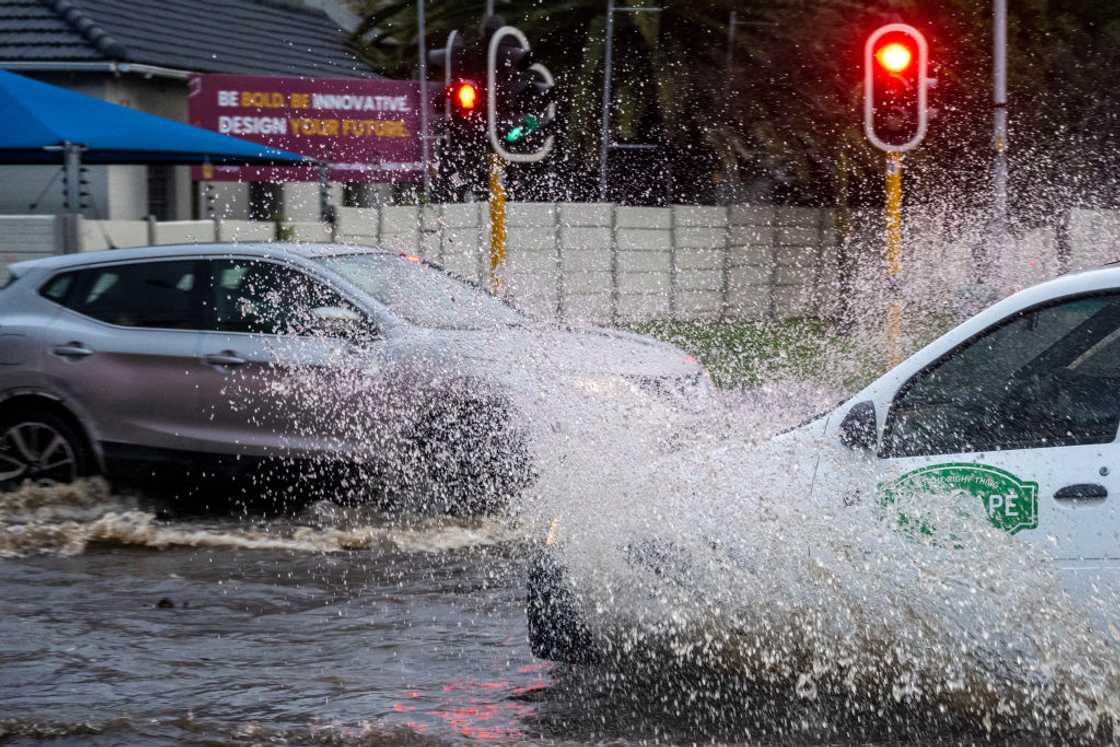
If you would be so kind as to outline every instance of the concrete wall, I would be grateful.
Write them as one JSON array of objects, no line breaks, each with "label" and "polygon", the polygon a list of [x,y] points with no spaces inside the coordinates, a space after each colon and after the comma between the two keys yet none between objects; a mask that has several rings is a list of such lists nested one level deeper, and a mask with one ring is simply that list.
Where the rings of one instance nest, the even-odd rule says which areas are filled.
[{"label": "concrete wall", "polygon": [[10,263],[47,256],[60,253],[63,246],[64,219],[59,216],[0,216],[0,261]]},{"label": "concrete wall", "polygon": [[[646,208],[593,203],[511,203],[507,205],[507,255],[498,275],[504,293],[517,305],[540,318],[624,322],[661,318],[704,319],[727,317],[762,319],[812,315],[834,290],[837,259],[836,239],[831,212],[805,208],[698,207]],[[375,245],[428,258],[465,278],[478,282],[488,279],[490,218],[484,202],[427,206],[387,206],[380,209],[336,208],[335,238],[342,242]]]},{"label": "concrete wall", "polygon": [[[841,249],[831,210],[762,206],[644,208],[592,203],[511,203],[507,205],[507,254],[497,273],[501,293],[535,317],[615,323],[662,319],[697,320],[726,318],[754,320],[833,316],[840,309]],[[334,225],[306,220],[278,224],[229,219],[214,221],[73,220],[59,216],[0,216],[0,258],[7,261],[60,252],[75,241],[79,251],[149,244],[282,240],[370,245],[426,257],[469,281],[489,282],[489,211],[484,202],[446,205],[336,208]],[[899,285],[912,312],[954,313],[975,272],[974,251],[981,246],[992,255],[993,271],[984,293],[1005,294],[1056,275],[1120,258],[1120,211],[1073,210],[1065,226],[1030,230],[1002,247],[988,247],[982,227],[970,232],[958,216],[908,215]],[[887,297],[882,255],[882,231],[873,214],[855,217],[856,232],[844,245],[849,306],[870,312]]]}]

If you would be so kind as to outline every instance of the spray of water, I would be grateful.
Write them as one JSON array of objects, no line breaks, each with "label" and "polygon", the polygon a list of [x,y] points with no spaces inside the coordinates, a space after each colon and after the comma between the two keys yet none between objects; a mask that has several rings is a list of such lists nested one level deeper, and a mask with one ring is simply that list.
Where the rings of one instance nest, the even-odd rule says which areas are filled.
[{"label": "spray of water", "polygon": [[[679,710],[719,692],[734,707],[769,702],[800,704],[783,715],[776,732],[809,733],[803,709],[817,706],[820,719],[843,712],[871,722],[908,708],[973,724],[982,730],[1089,736],[1106,733],[1118,711],[1120,665],[1112,644],[1086,622],[1085,600],[1071,600],[1042,556],[975,517],[934,499],[909,512],[938,531],[914,533],[875,501],[855,501],[840,488],[809,490],[819,445],[809,436],[771,437],[831,408],[858,379],[867,380],[885,359],[880,319],[885,295],[873,262],[857,284],[849,337],[831,340],[817,381],[777,380],[743,391],[666,391],[634,377],[562,371],[542,346],[509,365],[523,371],[503,393],[503,426],[516,413],[517,431],[496,430],[482,443],[463,430],[459,447],[424,451],[437,441],[402,428],[369,438],[371,404],[385,399],[361,377],[301,371],[271,394],[288,403],[300,435],[338,438],[372,463],[379,478],[391,469],[415,500],[445,512],[452,494],[414,477],[432,457],[458,465],[465,454],[521,471],[527,458],[532,473],[494,518],[383,524],[333,502],[317,504],[297,520],[221,527],[163,522],[133,499],[112,493],[100,481],[71,487],[27,487],[0,499],[0,554],[79,553],[94,543],[329,551],[376,548],[437,551],[467,545],[537,539],[557,520],[557,551],[596,643],[612,670],[638,669],[645,679],[674,678],[671,699]],[[904,286],[913,324],[904,343],[912,347],[977,304],[959,294],[969,241],[932,243]],[[451,376],[446,397],[402,401],[398,423],[435,422],[440,432],[461,423],[454,410],[447,420],[407,417],[461,395]],[[1010,270],[985,293],[1003,294],[1035,277]],[[749,684],[721,691],[716,674]],[[351,492],[357,497],[375,480],[358,477]],[[449,484],[460,489],[472,478],[465,472]],[[870,465],[862,479],[874,486],[877,477]],[[1104,593],[1094,604],[1111,605],[1116,601]]]},{"label": "spray of water", "polygon": [[[664,410],[642,403],[595,407],[574,420],[555,416],[579,434],[537,428],[534,443],[547,444],[540,479],[520,506],[542,539],[553,520],[556,556],[603,665],[644,688],[673,683],[663,695],[678,713],[709,708],[713,688],[748,711],[773,703],[793,704],[782,713],[769,712],[771,733],[845,735],[856,721],[884,726],[878,737],[897,732],[902,713],[919,714],[926,724],[942,719],[987,734],[1023,732],[1066,738],[1107,738],[1120,711],[1120,663],[1113,634],[1098,621],[1114,619],[1120,600],[1112,589],[1097,589],[1092,598],[1070,597],[1045,553],[995,529],[983,514],[966,512],[949,496],[930,496],[888,509],[872,498],[880,478],[871,462],[841,485],[811,485],[817,457],[828,448],[811,434],[773,435],[831,407],[885,367],[887,345],[881,330],[886,291],[876,262],[862,266],[847,337],[830,340],[815,383],[772,380],[764,386]],[[998,271],[980,288],[971,283],[971,247],[980,234],[965,232],[949,242],[930,230],[902,286],[908,320],[902,351],[914,349],[976,309],[1048,275],[1049,259],[1030,235],[1004,248]],[[866,485],[861,497],[850,493],[852,481]]]}]

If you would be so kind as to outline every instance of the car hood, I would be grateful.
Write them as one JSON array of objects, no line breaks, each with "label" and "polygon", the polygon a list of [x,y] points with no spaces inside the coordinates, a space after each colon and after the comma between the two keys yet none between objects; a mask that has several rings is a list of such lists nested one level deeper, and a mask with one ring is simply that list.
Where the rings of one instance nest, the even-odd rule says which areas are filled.
[{"label": "car hood", "polygon": [[497,367],[575,375],[603,374],[653,378],[684,377],[703,375],[703,369],[696,360],[675,346],[637,334],[594,327],[535,325],[462,331],[428,330],[424,346],[446,358],[474,362],[488,368]]}]

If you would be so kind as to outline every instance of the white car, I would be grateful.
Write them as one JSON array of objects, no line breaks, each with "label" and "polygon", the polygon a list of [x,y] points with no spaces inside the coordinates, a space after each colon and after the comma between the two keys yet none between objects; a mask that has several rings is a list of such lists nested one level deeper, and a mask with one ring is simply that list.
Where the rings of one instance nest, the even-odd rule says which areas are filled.
[{"label": "white car", "polygon": [[[1020,292],[990,307],[923,348],[826,415],[778,437],[768,446],[795,451],[803,468],[784,475],[786,493],[793,498],[810,495],[819,503],[869,500],[889,505],[898,496],[948,496],[962,508],[985,512],[991,523],[1055,560],[1067,589],[1116,589],[1120,564],[1120,444],[1120,266],[1065,276]],[[577,662],[594,658],[584,611],[559,553],[547,546],[530,574],[528,614],[533,651],[543,658]],[[627,558],[659,565],[653,571],[662,575],[674,552],[656,539],[627,544]]]}]

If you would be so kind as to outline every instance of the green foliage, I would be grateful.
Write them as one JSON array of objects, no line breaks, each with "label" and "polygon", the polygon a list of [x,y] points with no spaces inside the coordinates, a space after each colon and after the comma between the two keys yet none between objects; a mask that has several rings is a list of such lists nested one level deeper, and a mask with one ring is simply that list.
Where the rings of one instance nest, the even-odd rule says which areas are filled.
[{"label": "green foliage", "polygon": [[834,332],[827,323],[815,320],[794,320],[782,322],[707,321],[701,322],[658,321],[633,326],[633,330],[677,345],[700,360],[721,388],[756,385],[770,377],[783,375],[804,379],[815,379],[821,375],[825,351],[832,349],[838,342]]}]

